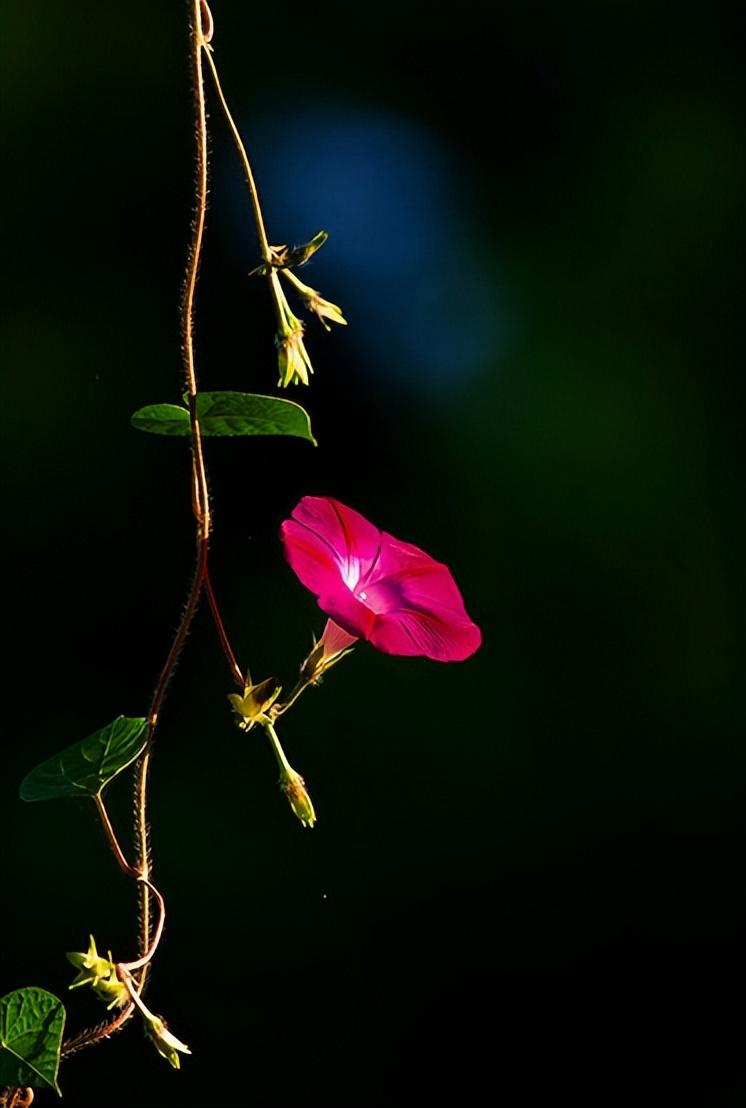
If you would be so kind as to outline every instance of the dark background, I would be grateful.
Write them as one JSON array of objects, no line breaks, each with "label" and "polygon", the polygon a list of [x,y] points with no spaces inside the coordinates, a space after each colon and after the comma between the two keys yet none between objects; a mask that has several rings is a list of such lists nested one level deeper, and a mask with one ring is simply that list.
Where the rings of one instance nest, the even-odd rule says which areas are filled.
[{"label": "dark background", "polygon": [[[319,814],[317,829],[303,832],[277,791],[275,766],[261,738],[235,730],[225,698],[232,685],[204,613],[200,613],[162,718],[153,773],[153,847],[170,914],[148,999],[195,1052],[174,1074],[136,1028],[62,1067],[65,1105],[366,1106],[424,1104],[737,1104],[743,1087],[736,1059],[742,836],[738,628],[743,616],[737,427],[743,259],[740,21],[719,3],[515,3],[479,6],[253,4],[214,0],[216,59],[263,189],[273,242],[302,241],[323,226],[332,236],[303,277],[345,308],[351,325],[328,336],[309,323],[314,385],[302,393],[320,443],[223,440],[208,449],[215,504],[214,576],[242,662],[288,682],[323,618],[281,558],[276,529],[304,493],[333,495],[452,566],[485,645],[462,666],[387,657],[364,645],[289,715],[281,732],[291,761],[307,777]],[[67,997],[65,950],[85,948],[89,930],[120,958],[134,957],[133,890],[112,865],[91,809],[70,804],[22,806],[16,785],[27,768],[119,714],[143,714],[186,591],[192,554],[187,452],[181,443],[134,433],[127,418],[139,405],[180,396],[178,301],[192,201],[192,132],[184,4],[128,5],[12,1],[4,6],[5,258],[3,453],[4,590],[3,935],[0,992],[35,983]],[[264,286],[245,277],[258,258],[238,163],[215,105],[212,208],[198,304],[198,349],[202,387],[274,391],[273,319]],[[98,1019],[100,1006],[79,992],[70,997],[70,1028]],[[111,789],[113,810],[126,838],[130,802],[123,781]]]}]

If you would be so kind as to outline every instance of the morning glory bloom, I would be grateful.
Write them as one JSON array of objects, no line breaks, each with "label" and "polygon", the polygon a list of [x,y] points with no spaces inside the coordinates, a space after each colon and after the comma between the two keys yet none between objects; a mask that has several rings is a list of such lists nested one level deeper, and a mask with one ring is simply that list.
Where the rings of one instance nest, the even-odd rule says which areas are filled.
[{"label": "morning glory bloom", "polygon": [[304,497],[280,528],[286,558],[301,582],[317,596],[319,607],[349,636],[365,639],[382,652],[400,655],[423,655],[438,661],[460,661],[474,653],[481,643],[481,632],[465,611],[462,597],[448,567],[437,561],[417,547],[383,532],[354,510],[329,497]]}]

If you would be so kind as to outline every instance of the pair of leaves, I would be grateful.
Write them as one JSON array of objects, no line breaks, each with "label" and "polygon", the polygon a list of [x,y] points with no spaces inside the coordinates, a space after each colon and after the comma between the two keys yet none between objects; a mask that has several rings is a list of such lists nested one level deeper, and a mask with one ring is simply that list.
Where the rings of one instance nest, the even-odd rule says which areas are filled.
[{"label": "pair of leaves", "polygon": [[19,1087],[51,1088],[61,1095],[57,1080],[62,1036],[65,1020],[65,1010],[59,998],[40,988],[27,986],[0,998],[0,1086]]},{"label": "pair of leaves", "polygon": [[[316,441],[312,435],[308,413],[299,405],[289,400],[240,392],[200,392],[196,398],[196,408],[202,436],[247,436],[282,435],[302,438],[316,445]],[[153,433],[170,436],[188,437],[191,432],[189,409],[173,404],[156,404],[140,408],[130,419],[135,428]]]}]

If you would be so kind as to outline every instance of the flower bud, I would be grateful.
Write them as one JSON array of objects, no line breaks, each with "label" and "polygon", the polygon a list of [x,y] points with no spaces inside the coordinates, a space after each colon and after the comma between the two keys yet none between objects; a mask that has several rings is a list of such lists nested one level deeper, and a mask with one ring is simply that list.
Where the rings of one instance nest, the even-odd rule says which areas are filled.
[{"label": "flower bud", "polygon": [[301,668],[301,676],[305,683],[319,683],[325,672],[350,652],[357,638],[343,630],[333,620],[328,619],[321,637],[305,660]]},{"label": "flower bud", "polygon": [[146,1032],[160,1054],[176,1069],[180,1069],[180,1062],[179,1053],[192,1054],[188,1046],[179,1040],[169,1031],[165,1022],[161,1018],[149,1013],[144,1020]]},{"label": "flower bud", "polygon": [[316,821],[315,811],[309,794],[305,787],[304,779],[295,771],[290,768],[283,768],[281,772],[280,785],[288,800],[293,811],[304,827],[313,827]]}]

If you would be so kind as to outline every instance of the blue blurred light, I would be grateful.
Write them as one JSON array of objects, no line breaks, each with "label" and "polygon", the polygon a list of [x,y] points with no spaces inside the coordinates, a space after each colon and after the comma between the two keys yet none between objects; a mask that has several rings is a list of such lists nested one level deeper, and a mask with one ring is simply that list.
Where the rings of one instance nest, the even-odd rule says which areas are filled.
[{"label": "blue blurred light", "polygon": [[[358,110],[324,102],[309,106],[307,97],[302,110],[268,110],[243,128],[253,138],[250,145],[272,240],[293,243],[305,241],[320,228],[329,232],[329,242],[301,273],[302,279],[342,307],[350,325],[344,340],[360,369],[402,384],[443,394],[468,380],[498,358],[504,343],[504,327],[495,266],[481,241],[473,199],[438,140],[418,123],[379,111]],[[231,162],[230,219],[245,218],[247,201],[238,188]]]}]

